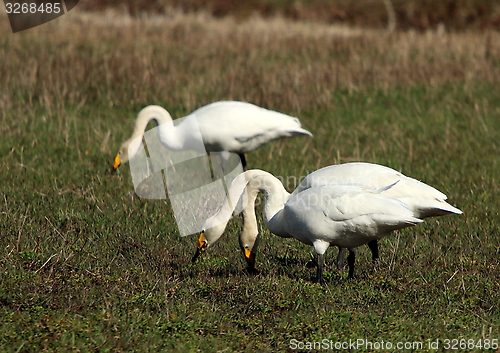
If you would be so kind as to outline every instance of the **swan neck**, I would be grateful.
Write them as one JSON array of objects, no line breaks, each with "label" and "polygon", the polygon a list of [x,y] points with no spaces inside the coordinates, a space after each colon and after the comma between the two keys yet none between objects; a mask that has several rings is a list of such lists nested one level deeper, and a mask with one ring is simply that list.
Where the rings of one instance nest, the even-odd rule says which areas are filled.
[{"label": "swan neck", "polygon": [[247,188],[249,194],[257,194],[257,191],[263,192],[265,197],[265,202],[263,214],[265,223],[269,228],[271,220],[275,219],[283,209],[286,202],[290,196],[290,195],[285,189],[279,179],[266,172],[262,172],[250,180]]},{"label": "swan neck", "polygon": [[160,106],[156,106],[152,105],[144,108],[140,111],[136,119],[133,133],[131,138],[133,139],[139,136],[143,136],[146,128],[148,124],[151,120],[155,120],[158,125],[167,124],[169,126],[173,126],[173,121],[171,115],[164,108]]},{"label": "swan neck", "polygon": [[255,210],[255,201],[259,192],[252,193],[247,190],[247,202],[242,212],[243,218],[243,226],[239,237],[240,247],[243,249],[247,248],[249,249],[253,249],[259,232],[257,220]]},{"label": "swan neck", "polygon": [[259,170],[251,170],[238,175],[233,181],[229,188],[227,197],[224,203],[217,213],[206,221],[204,227],[206,239],[208,236],[210,244],[215,242],[222,234],[237,205],[239,200],[242,199],[244,207],[243,211],[244,221],[244,228],[242,232],[250,236],[258,231],[257,222],[254,209],[256,198],[259,192],[263,192],[265,196],[264,216],[264,220],[266,224],[272,232],[277,234],[281,233],[278,219],[279,215],[290,195],[284,188],[280,181],[269,173]]}]

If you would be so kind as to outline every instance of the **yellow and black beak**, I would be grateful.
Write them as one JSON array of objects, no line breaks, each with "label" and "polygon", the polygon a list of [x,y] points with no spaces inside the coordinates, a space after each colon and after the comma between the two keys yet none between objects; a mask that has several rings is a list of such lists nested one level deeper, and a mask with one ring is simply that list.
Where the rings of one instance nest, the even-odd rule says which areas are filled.
[{"label": "yellow and black beak", "polygon": [[121,162],[120,153],[118,153],[114,159],[114,162],[112,171],[116,171],[117,169],[121,164]]},{"label": "yellow and black beak", "polygon": [[254,271],[255,269],[255,255],[252,251],[247,248],[244,248],[243,252],[248,265],[248,269],[251,271]]},{"label": "yellow and black beak", "polygon": [[207,243],[204,236],[204,231],[202,231],[199,236],[197,249],[192,259],[192,262],[195,262],[198,257],[205,251],[207,247]]}]

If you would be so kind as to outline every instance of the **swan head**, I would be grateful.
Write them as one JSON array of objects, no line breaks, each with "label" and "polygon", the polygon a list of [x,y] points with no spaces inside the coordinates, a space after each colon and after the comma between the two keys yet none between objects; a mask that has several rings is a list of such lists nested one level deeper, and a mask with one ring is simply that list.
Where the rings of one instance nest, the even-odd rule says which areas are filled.
[{"label": "swan head", "polygon": [[255,253],[253,250],[253,246],[241,246],[241,249],[245,258],[248,267],[247,268],[250,273],[255,273],[257,272],[255,268]]},{"label": "swan head", "polygon": [[[224,230],[224,225],[219,225],[201,232],[198,239],[197,249],[192,259],[192,262],[196,262],[197,258],[201,256],[209,246],[216,242],[222,235]],[[245,230],[240,235],[240,246],[248,266],[248,270],[252,273],[256,271],[255,268],[255,250],[259,242],[259,238],[255,235],[250,236],[249,234],[245,235],[244,236]]]},{"label": "swan head", "polygon": [[208,246],[204,236],[204,231],[202,231],[199,236],[197,248],[195,253],[192,259],[192,262],[195,262],[198,257],[205,251]]},{"label": "swan head", "polygon": [[[244,216],[244,221],[243,228],[239,235],[239,244],[243,254],[248,266],[248,270],[251,272],[256,272],[255,267],[255,255],[260,241],[259,232],[255,215],[254,213],[249,213],[247,212]],[[254,207],[253,204],[252,202],[252,207]],[[253,209],[250,211],[254,211]]]},{"label": "swan head", "polygon": [[195,262],[198,257],[201,256],[206,249],[217,241],[222,235],[225,229],[226,223],[218,224],[213,227],[202,230],[199,236],[197,248],[195,254],[192,259],[192,262]]},{"label": "swan head", "polygon": [[139,113],[136,119],[134,129],[132,136],[121,145],[117,154],[114,159],[113,167],[112,171],[115,171],[121,164],[125,164],[139,152],[146,127],[151,120],[155,120],[159,125],[167,123],[172,123],[172,119],[167,110],[160,106],[156,105],[149,105],[142,109]]},{"label": "swan head", "polygon": [[[256,250],[260,241],[256,220],[251,219],[252,222],[245,220],[243,229],[239,236],[239,244],[248,266],[248,270],[252,273],[256,272],[255,267]],[[220,239],[225,229],[226,223],[220,223],[212,227],[205,229],[200,233],[196,251],[192,259],[193,262],[204,253],[206,249]]]},{"label": "swan head", "polygon": [[121,146],[117,154],[114,159],[113,167],[113,171],[115,171],[121,165],[128,162],[129,161],[129,157],[128,150],[129,141],[125,141]]},{"label": "swan head", "polygon": [[114,171],[121,165],[126,163],[138,153],[142,143],[142,136],[138,136],[140,137],[131,138],[126,141],[121,145],[117,154],[114,159],[113,168],[112,170]]}]

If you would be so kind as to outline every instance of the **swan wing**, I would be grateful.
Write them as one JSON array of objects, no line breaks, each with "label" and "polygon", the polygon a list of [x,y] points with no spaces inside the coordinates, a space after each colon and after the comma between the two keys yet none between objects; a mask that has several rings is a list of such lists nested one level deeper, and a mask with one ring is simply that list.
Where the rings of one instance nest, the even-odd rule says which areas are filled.
[{"label": "swan wing", "polygon": [[297,234],[299,240],[304,241],[307,237],[309,242],[314,242],[317,238],[322,239],[338,246],[352,248],[365,244],[371,240],[380,238],[394,230],[412,226],[423,221],[414,217],[412,212],[404,202],[383,195],[372,191],[369,188],[351,185],[326,185],[321,187],[311,188],[290,198],[285,207],[285,212],[288,223],[288,230]]},{"label": "swan wing", "polygon": [[303,134],[313,136],[310,132],[302,128],[299,119],[282,113],[260,107],[250,103],[234,101],[222,101],[209,104],[196,110],[192,114],[196,115],[200,129],[202,133],[204,142],[208,150],[212,151],[223,150],[234,152],[244,153],[249,152],[274,139],[291,136],[294,134]]},{"label": "swan wing", "polygon": [[387,185],[394,184],[393,186],[381,191],[383,195],[397,199],[407,204],[417,217],[422,218],[433,216],[438,216],[453,213],[459,214],[463,213],[459,209],[452,206],[446,202],[447,196],[438,190],[424,183],[413,178],[408,177],[397,171],[381,165],[366,163],[347,163],[338,165],[328,166],[310,174],[302,181],[294,192],[296,194],[309,188],[329,184],[351,184],[360,185],[375,190],[379,190]]}]

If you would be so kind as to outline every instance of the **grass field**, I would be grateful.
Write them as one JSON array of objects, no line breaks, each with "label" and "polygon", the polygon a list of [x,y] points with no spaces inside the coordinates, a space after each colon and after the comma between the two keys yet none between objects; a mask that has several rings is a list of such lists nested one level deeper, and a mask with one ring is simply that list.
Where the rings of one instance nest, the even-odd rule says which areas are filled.
[{"label": "grass field", "polygon": [[[422,351],[438,339],[439,351],[445,351],[446,339],[472,340],[456,351],[477,351],[487,340],[500,339],[500,237],[499,233],[500,153],[500,34],[496,32],[384,32],[253,17],[239,24],[230,17],[217,20],[202,14],[185,15],[174,12],[162,17],[131,18],[111,13],[89,15],[75,10],[55,21],[17,34],[3,35],[0,40],[0,178],[0,350],[10,352],[91,351],[116,352],[168,350],[174,352],[293,351],[292,340],[345,342],[361,339],[395,344],[378,351],[396,351],[396,342],[416,342],[405,351]],[[258,276],[248,276],[236,241],[240,220],[232,221],[225,237],[195,264],[190,263],[198,235],[179,237],[169,202],[135,197],[128,166],[109,176],[112,159],[122,141],[130,135],[135,115],[145,104],[161,104],[177,118],[206,103],[224,99],[244,100],[300,117],[305,127],[314,133],[314,138],[298,137],[269,144],[248,156],[249,167],[263,169],[283,178],[289,191],[308,173],[326,165],[351,161],[364,161],[386,165],[434,186],[448,195],[450,202],[464,211],[464,215],[429,219],[425,223],[381,240],[381,267],[373,269],[366,246],[358,249],[358,280],[350,281],[333,267],[335,248],[327,252],[326,288],[310,282],[315,271],[309,266],[312,249],[296,241],[279,239],[263,229],[263,241],[257,258]],[[10,33],[7,19],[0,17],[0,31]],[[365,345],[359,351],[375,351]]]}]

